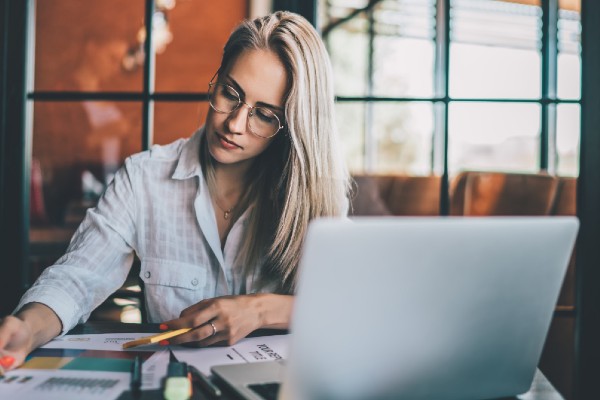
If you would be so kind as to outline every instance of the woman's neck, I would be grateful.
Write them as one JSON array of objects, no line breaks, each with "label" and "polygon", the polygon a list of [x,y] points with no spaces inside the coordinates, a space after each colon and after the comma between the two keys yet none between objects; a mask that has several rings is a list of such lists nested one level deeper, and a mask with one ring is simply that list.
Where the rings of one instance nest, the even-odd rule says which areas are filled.
[{"label": "woman's neck", "polygon": [[217,163],[214,168],[217,195],[219,199],[238,200],[243,192],[246,185],[246,179],[251,163],[223,164],[219,164]]}]

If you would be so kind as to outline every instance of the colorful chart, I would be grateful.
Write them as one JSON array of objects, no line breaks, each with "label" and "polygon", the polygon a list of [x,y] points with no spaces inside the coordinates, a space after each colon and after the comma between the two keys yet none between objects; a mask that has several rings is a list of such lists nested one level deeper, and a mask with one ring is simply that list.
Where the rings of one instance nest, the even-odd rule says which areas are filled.
[{"label": "colorful chart", "polygon": [[153,354],[149,352],[127,352],[100,350],[53,349],[48,349],[40,348],[31,353],[21,368],[26,369],[46,370],[51,369],[97,371],[128,372],[131,370],[132,361],[137,355],[143,360],[147,359]]}]

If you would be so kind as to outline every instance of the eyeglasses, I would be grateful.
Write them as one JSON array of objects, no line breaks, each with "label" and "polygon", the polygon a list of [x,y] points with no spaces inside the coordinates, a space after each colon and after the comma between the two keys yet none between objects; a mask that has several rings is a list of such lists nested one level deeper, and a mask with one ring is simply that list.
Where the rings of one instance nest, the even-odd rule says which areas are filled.
[{"label": "eyeglasses", "polygon": [[247,121],[249,130],[255,135],[262,138],[270,138],[276,135],[283,127],[278,116],[271,110],[265,107],[253,107],[241,100],[239,93],[229,85],[221,83],[213,83],[211,79],[208,92],[209,104],[216,113],[229,114],[235,111],[243,104],[249,108],[248,117]]}]

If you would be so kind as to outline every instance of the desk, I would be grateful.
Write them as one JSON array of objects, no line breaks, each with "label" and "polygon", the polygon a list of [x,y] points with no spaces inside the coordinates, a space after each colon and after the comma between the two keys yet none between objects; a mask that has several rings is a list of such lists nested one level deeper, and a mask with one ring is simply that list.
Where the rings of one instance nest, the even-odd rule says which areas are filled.
[{"label": "desk", "polygon": [[[90,322],[83,325],[78,326],[68,333],[75,334],[87,334],[117,332],[121,332],[125,333],[132,332],[146,332],[150,333],[159,332],[158,324],[128,324],[109,322]],[[536,374],[530,391],[522,395],[509,399],[513,400],[517,399],[522,400],[565,400],[562,396],[538,369]],[[153,391],[149,392],[144,392],[141,397],[136,398],[141,400],[152,399],[162,399],[161,391]],[[256,331],[255,335],[261,335],[277,333],[281,333],[281,331],[266,330]],[[233,400],[234,398],[231,394],[225,393],[221,400]],[[128,393],[124,393],[118,400],[132,399]],[[193,399],[203,399],[208,398],[203,395],[195,395]]]}]

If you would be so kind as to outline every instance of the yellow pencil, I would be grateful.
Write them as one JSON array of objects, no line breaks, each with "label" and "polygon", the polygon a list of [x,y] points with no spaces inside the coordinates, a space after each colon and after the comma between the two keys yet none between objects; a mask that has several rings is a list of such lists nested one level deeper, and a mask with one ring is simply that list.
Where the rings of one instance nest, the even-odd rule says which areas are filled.
[{"label": "yellow pencil", "polygon": [[191,330],[191,328],[183,328],[181,329],[175,330],[161,333],[141,338],[131,341],[122,344],[122,348],[125,349],[138,346],[156,343],[185,333]]}]

